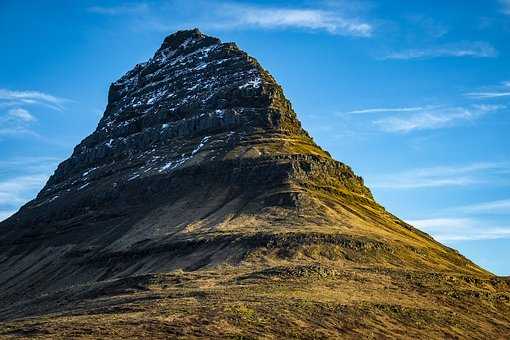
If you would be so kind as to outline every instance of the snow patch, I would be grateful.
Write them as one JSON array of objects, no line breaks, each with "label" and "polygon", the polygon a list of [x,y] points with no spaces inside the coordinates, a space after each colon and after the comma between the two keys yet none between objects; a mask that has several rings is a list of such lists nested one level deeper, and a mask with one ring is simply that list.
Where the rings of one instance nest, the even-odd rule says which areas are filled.
[{"label": "snow patch", "polygon": [[173,163],[174,162],[168,162],[168,163],[164,165],[164,166],[159,169],[159,172],[162,172],[166,170],[171,168]]},{"label": "snow patch", "polygon": [[97,167],[93,167],[82,173],[82,177],[85,177],[86,176],[95,170],[99,168]]},{"label": "snow patch", "polygon": [[192,151],[191,156],[193,156],[203,147],[210,137],[211,136],[207,136],[203,138],[202,139],[199,145]]},{"label": "snow patch", "polygon": [[186,162],[187,161],[193,158],[195,154],[196,154],[204,147],[208,140],[209,140],[210,136],[205,136],[207,137],[203,137],[201,141],[197,146],[191,153],[190,156],[186,156],[186,154],[182,154],[180,159],[175,161],[171,161],[167,163],[158,170],[160,173],[167,170],[172,170],[180,166]]},{"label": "snow patch", "polygon": [[131,181],[139,177],[141,175],[138,174],[136,174],[134,175],[129,178],[128,177],[128,181]]},{"label": "snow patch", "polygon": [[191,42],[194,40],[190,37],[191,38],[187,38],[183,43],[181,43],[179,47],[182,48],[186,48],[190,43]]},{"label": "snow patch", "polygon": [[202,61],[199,65],[194,68],[194,70],[199,71],[197,70],[201,70],[207,68],[207,67],[209,63],[203,62]]},{"label": "snow patch", "polygon": [[261,84],[261,79],[262,78],[258,77],[254,79],[249,81],[243,85],[239,86],[239,89],[243,89],[248,87],[255,88],[259,88]]},{"label": "snow patch", "polygon": [[215,112],[218,118],[223,119],[224,117],[224,110],[219,109],[218,108]]},{"label": "snow patch", "polygon": [[85,183],[85,184],[79,187],[78,190],[81,190],[88,186],[90,183]]}]

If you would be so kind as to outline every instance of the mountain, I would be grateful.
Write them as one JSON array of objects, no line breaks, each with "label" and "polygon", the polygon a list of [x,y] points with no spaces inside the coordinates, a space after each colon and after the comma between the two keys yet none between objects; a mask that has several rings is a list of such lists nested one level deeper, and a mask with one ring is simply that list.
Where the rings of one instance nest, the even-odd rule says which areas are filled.
[{"label": "mountain", "polygon": [[60,164],[40,193],[0,226],[0,332],[1,336],[54,337],[232,337],[305,338],[328,337],[504,337],[510,335],[510,280],[493,275],[386,211],[350,167],[333,159],[306,133],[278,83],[259,63],[236,46],[193,30],[180,31],[168,36],[150,60],[135,67],[110,86],[107,108],[95,131],[74,148],[72,155]]}]

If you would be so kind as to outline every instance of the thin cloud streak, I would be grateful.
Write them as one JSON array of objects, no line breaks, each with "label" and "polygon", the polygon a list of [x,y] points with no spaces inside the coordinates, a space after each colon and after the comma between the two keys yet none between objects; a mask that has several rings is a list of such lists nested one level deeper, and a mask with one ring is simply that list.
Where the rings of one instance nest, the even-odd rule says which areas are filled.
[{"label": "thin cloud streak", "polygon": [[448,241],[465,241],[480,240],[503,239],[510,238],[510,226],[504,226],[494,225],[485,221],[467,218],[446,218],[421,219],[405,221],[408,223],[415,226],[421,230],[431,234],[436,239],[443,242]]},{"label": "thin cloud streak", "polygon": [[0,102],[3,102],[9,105],[36,104],[48,106],[60,111],[63,110],[65,103],[70,101],[70,100],[63,98],[58,97],[45,93],[38,91],[19,91],[4,89],[0,89]]},{"label": "thin cloud streak", "polygon": [[372,123],[383,131],[393,133],[408,133],[417,130],[436,129],[454,126],[462,122],[475,120],[489,113],[498,111],[507,107],[500,105],[473,105],[469,107],[439,107],[424,110],[416,114],[409,116],[392,116],[376,120]]},{"label": "thin cloud streak", "polygon": [[494,58],[498,56],[497,50],[491,45],[485,42],[467,42],[465,43],[455,44],[419,49],[411,49],[389,53],[381,58],[384,60],[403,60],[424,59],[439,58],[452,57],[459,58],[463,57],[480,58]]},{"label": "thin cloud streak", "polygon": [[227,15],[231,17],[226,21],[226,25],[241,27],[245,26],[268,29],[296,28],[300,28],[325,31],[331,34],[348,35],[362,37],[371,37],[374,28],[369,24],[352,18],[347,18],[331,11],[316,9],[304,9],[270,8],[235,5],[225,6]]},{"label": "thin cloud streak", "polygon": [[412,225],[419,226],[421,230],[427,230],[439,228],[457,229],[466,227],[466,225],[472,224],[472,220],[468,218],[434,218],[430,219],[425,219],[409,220],[405,222]]},{"label": "thin cloud streak", "polygon": [[493,98],[506,97],[510,96],[510,92],[473,92],[464,94],[468,97],[478,99],[489,99]]},{"label": "thin cloud streak", "polygon": [[503,199],[505,200],[500,200],[485,202],[457,207],[451,208],[450,211],[455,212],[461,212],[467,214],[510,214],[510,199]]},{"label": "thin cloud streak", "polygon": [[43,141],[49,141],[38,133],[32,130],[32,124],[38,120],[30,111],[25,108],[28,105],[48,107],[54,110],[63,111],[65,103],[72,102],[68,99],[59,97],[39,91],[25,90],[9,90],[0,88],[0,107],[5,107],[9,108],[6,113],[0,116],[0,137],[21,137],[28,136],[37,138]]},{"label": "thin cloud streak", "polygon": [[17,108],[13,109],[8,110],[8,116],[9,116],[15,119],[20,119],[21,121],[29,123],[29,122],[33,122],[37,120],[29,111],[21,108]]},{"label": "thin cloud streak", "polygon": [[[11,215],[23,204],[32,199],[37,192],[43,187],[57,163],[58,159],[54,157],[21,157],[10,159],[0,160],[0,189],[0,220],[7,218]],[[12,174],[19,174],[14,176]]]},{"label": "thin cloud streak", "polygon": [[32,191],[42,187],[48,178],[49,176],[45,174],[31,174],[33,175],[28,175],[16,177],[2,181],[0,181],[0,205],[6,205],[11,206],[26,202],[30,197],[27,195]]},{"label": "thin cloud streak", "polygon": [[510,97],[510,81],[502,81],[499,85],[487,87],[483,90],[476,91],[465,93],[464,96],[473,99],[491,99],[505,97]]},{"label": "thin cloud streak", "polygon": [[147,3],[141,3],[139,4],[130,4],[115,6],[92,6],[87,9],[89,12],[104,15],[115,16],[129,14],[140,14],[148,12],[150,8]]},{"label": "thin cloud streak", "polygon": [[23,171],[25,173],[31,173],[29,174],[38,173],[50,173],[56,166],[60,160],[60,159],[56,157],[44,156],[36,156],[34,157],[18,157],[10,159],[4,160],[0,160],[0,175]]},{"label": "thin cloud streak", "polygon": [[382,108],[360,109],[347,112],[345,113],[350,114],[356,114],[377,113],[398,112],[414,112],[421,111],[425,109],[424,107],[403,107],[399,108]]},{"label": "thin cloud streak", "polygon": [[508,173],[510,168],[510,164],[493,162],[487,162],[485,163],[476,163],[458,166],[441,166],[426,168],[413,169],[389,175],[380,175],[372,178],[368,177],[367,181],[370,187],[380,189],[402,190],[413,189],[421,189],[443,187],[463,187],[482,184],[489,184],[494,178],[500,178],[502,173]]},{"label": "thin cloud streak", "polygon": [[510,0],[500,0],[500,2],[502,6],[502,12],[507,15],[510,15]]}]

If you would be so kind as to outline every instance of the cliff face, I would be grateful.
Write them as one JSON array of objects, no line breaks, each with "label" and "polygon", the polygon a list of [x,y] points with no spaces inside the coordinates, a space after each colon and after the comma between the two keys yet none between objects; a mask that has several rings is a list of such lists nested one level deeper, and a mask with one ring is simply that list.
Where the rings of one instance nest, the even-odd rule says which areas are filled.
[{"label": "cliff face", "polygon": [[[5,319],[75,308],[66,303],[47,300],[49,296],[63,296],[77,304],[88,296],[116,296],[119,284],[127,289],[132,285],[149,287],[157,277],[164,281],[178,269],[193,273],[221,273],[241,282],[249,277],[290,277],[290,282],[298,277],[340,277],[352,269],[436,273],[441,278],[464,274],[487,283],[494,279],[491,274],[385,211],[373,198],[361,179],[346,165],[334,160],[304,131],[282,89],[268,72],[233,43],[225,43],[191,29],[170,35],[150,60],[135,67],[110,86],[106,110],[95,131],[76,146],[70,158],[61,163],[37,197],[22,207],[18,213],[0,224],[0,298],[5,308],[0,311],[0,317]],[[501,289],[507,289],[507,283],[501,281]]]}]

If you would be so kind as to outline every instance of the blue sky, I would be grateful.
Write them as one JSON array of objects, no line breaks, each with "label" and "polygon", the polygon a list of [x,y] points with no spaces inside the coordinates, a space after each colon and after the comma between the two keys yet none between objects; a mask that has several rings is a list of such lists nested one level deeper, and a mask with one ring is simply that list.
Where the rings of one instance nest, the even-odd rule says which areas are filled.
[{"label": "blue sky", "polygon": [[105,108],[108,86],[136,64],[151,57],[165,36],[179,29],[196,27],[225,41],[233,41],[261,62],[283,86],[305,128],[337,159],[350,165],[363,177],[378,201],[390,211],[417,226],[497,274],[510,275],[510,98],[510,0],[388,1],[155,1],[133,2],[109,1],[17,1],[1,0],[0,5],[0,33],[2,37],[0,84],[0,219],[6,218],[37,193],[58,163],[70,155],[75,144],[94,130]]}]

